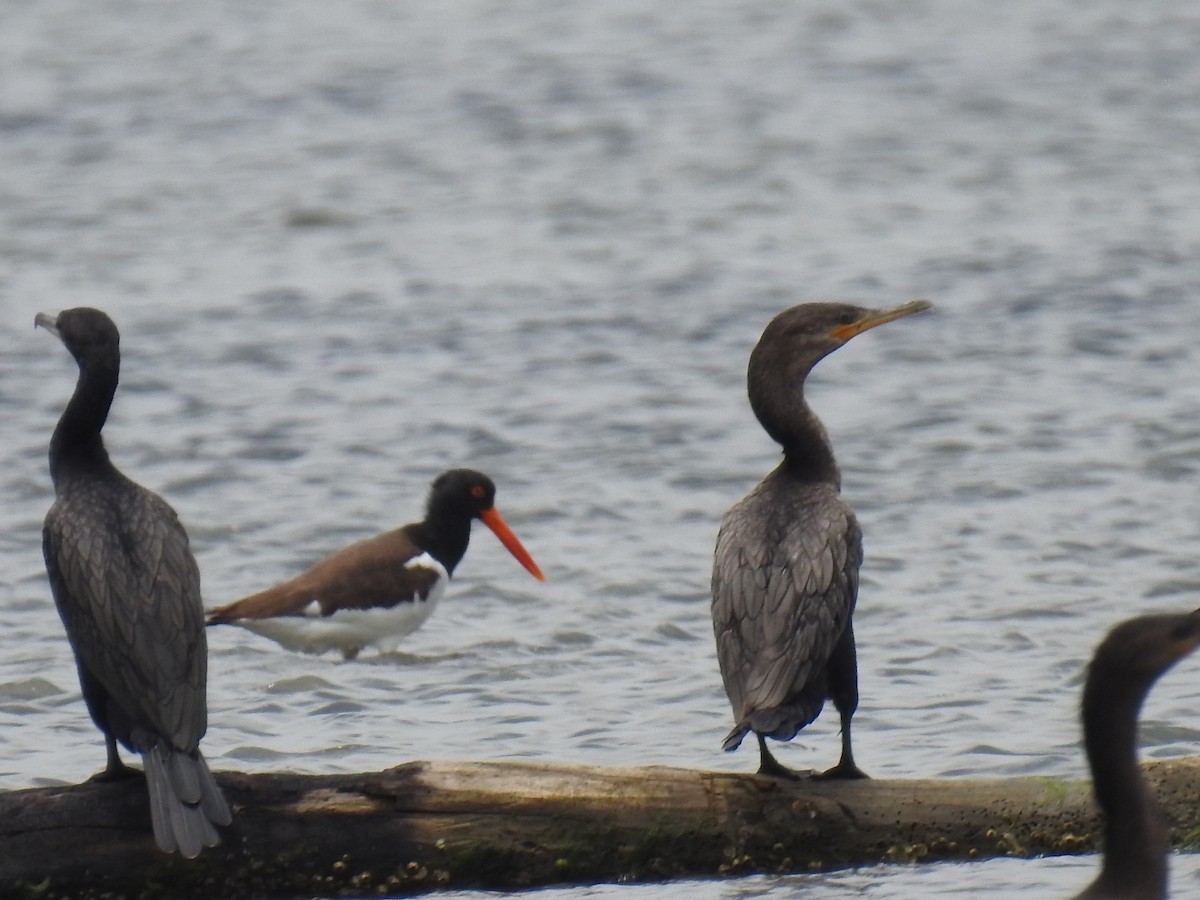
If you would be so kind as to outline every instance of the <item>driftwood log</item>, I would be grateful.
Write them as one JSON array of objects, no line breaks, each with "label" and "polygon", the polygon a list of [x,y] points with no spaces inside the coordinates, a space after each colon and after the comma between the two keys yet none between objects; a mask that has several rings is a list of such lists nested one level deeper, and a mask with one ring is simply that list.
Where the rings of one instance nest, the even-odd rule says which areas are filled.
[{"label": "driftwood log", "polygon": [[[221,845],[190,861],[158,852],[151,839],[145,789],[138,780],[0,792],[0,897],[59,898],[140,897],[353,897],[406,895],[442,887],[508,889],[560,884],[808,871],[889,861],[935,860],[1091,852],[1097,848],[1098,819],[1087,783],[1035,778],[790,783],[762,777],[657,767],[608,769],[513,763],[415,762],[376,774],[317,776],[221,773],[218,777],[236,813]],[[1179,845],[1200,832],[1200,757],[1146,766]]]}]

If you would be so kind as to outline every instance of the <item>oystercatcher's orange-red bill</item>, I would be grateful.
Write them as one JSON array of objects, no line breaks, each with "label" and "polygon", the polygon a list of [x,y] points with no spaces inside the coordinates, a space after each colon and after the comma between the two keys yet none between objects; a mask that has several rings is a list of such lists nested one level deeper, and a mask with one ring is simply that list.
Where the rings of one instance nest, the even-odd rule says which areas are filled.
[{"label": "oystercatcher's orange-red bill", "polygon": [[544,576],[537,565],[516,536],[507,525],[496,509],[492,507],[480,513],[480,520],[492,531],[511,554],[536,578],[540,581],[545,581]]}]

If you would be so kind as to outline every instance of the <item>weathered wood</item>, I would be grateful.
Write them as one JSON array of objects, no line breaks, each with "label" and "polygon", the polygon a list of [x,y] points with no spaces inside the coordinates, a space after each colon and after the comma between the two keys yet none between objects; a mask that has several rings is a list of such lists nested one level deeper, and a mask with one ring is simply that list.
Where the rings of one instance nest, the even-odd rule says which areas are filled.
[{"label": "weathered wood", "polygon": [[[588,882],[807,870],[898,860],[937,860],[1094,851],[1098,822],[1087,783],[1034,778],[789,783],[762,777],[665,768],[603,769],[534,764],[417,762],[376,774],[319,776],[221,773],[218,778],[236,813],[221,845],[190,862],[160,853],[152,843],[144,785],[136,781],[0,792],[0,897],[259,897],[399,895],[447,886],[505,888]],[[1200,757],[1146,766],[1178,841],[1200,830]]]}]

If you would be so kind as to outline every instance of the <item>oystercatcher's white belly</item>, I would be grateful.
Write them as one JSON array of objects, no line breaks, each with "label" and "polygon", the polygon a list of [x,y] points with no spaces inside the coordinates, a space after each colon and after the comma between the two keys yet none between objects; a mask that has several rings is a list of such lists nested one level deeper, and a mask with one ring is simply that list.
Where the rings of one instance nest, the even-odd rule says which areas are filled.
[{"label": "oystercatcher's white belly", "polygon": [[[353,658],[362,649],[369,646],[384,652],[392,652],[404,637],[416,630],[428,619],[444,594],[449,577],[443,566],[426,553],[412,560],[410,564],[436,570],[439,575],[425,598],[415,595],[388,606],[379,606],[362,609],[340,609],[329,615],[322,615],[316,598],[304,609],[304,614],[260,619],[239,619],[230,623],[275,641],[293,651],[318,654],[331,650],[341,651],[347,658]],[[381,602],[391,602],[392,598],[380,598]]]}]

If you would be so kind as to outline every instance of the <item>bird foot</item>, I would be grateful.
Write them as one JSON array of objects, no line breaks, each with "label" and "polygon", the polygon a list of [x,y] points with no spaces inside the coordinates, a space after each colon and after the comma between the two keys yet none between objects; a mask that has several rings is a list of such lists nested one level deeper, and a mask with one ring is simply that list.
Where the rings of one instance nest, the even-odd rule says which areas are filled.
[{"label": "bird foot", "polygon": [[811,771],[799,771],[791,769],[777,762],[773,757],[768,760],[763,760],[757,774],[771,777],[775,777],[793,781],[799,781],[809,777],[815,777]]},{"label": "bird foot", "polygon": [[115,766],[111,765],[87,779],[87,783],[108,783],[144,777],[141,770],[127,766],[119,761]]},{"label": "bird foot", "polygon": [[843,780],[868,779],[869,777],[856,766],[852,763],[847,764],[840,762],[836,766],[821,773],[817,773],[812,775],[813,780]]}]

